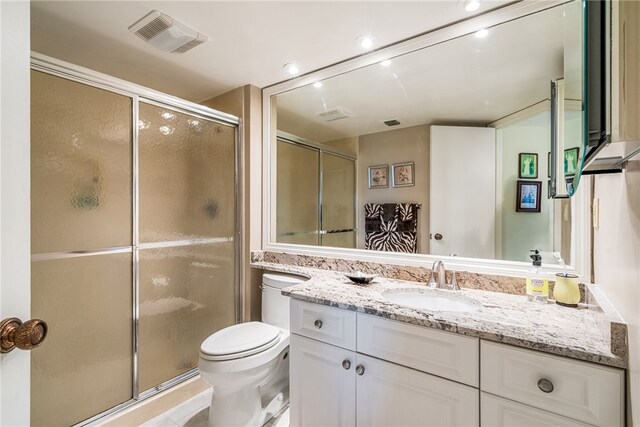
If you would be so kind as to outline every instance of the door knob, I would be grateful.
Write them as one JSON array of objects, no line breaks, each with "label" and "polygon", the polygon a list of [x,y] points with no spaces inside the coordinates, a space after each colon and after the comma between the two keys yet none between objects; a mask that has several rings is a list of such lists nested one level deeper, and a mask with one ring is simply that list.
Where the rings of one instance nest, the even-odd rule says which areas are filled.
[{"label": "door knob", "polygon": [[43,320],[35,319],[24,322],[17,318],[5,318],[0,324],[0,353],[7,353],[11,351],[16,347],[23,350],[30,350],[39,346],[47,336],[48,328],[47,324]]},{"label": "door knob", "polygon": [[442,240],[443,236],[442,234],[438,233],[436,233],[434,237],[435,237],[435,240],[440,241],[438,240]]}]

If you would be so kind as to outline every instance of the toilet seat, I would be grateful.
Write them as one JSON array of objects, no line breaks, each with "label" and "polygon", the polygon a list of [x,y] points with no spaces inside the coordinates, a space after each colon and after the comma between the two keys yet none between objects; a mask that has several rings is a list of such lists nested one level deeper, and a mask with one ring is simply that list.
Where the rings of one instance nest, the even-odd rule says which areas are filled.
[{"label": "toilet seat", "polygon": [[259,322],[247,322],[226,328],[213,334],[202,343],[200,351],[202,358],[213,361],[221,361],[232,360],[250,356],[263,352],[274,346],[280,341],[281,330],[274,326]]}]

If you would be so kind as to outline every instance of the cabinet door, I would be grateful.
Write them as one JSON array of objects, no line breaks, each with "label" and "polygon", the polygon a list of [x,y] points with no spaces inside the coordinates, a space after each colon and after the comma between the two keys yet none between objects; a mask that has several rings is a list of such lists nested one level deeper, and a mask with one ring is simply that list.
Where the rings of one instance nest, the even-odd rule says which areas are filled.
[{"label": "cabinet door", "polygon": [[[347,350],[300,336],[292,333],[290,345],[290,407],[291,425],[298,427],[328,427],[356,426],[356,376],[354,372],[355,364],[355,352]],[[345,360],[349,362],[348,370],[342,365]]]},{"label": "cabinet door", "polygon": [[585,427],[589,425],[567,418],[509,400],[500,398],[483,392],[481,395],[481,426],[488,427]]},{"label": "cabinet door", "polygon": [[467,427],[479,425],[479,390],[474,388],[380,360],[358,354],[356,372],[363,372],[357,375],[357,414],[358,426],[367,427],[385,426],[424,427],[452,427],[456,426]]}]

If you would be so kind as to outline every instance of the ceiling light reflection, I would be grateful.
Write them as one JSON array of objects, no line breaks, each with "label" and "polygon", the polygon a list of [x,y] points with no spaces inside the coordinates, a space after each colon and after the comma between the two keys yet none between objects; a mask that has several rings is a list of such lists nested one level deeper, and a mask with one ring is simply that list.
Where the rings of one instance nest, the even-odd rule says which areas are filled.
[{"label": "ceiling light reflection", "polygon": [[465,1],[465,6],[464,6],[466,11],[470,12],[478,10],[480,6],[480,2],[477,0],[470,0],[466,2]]}]

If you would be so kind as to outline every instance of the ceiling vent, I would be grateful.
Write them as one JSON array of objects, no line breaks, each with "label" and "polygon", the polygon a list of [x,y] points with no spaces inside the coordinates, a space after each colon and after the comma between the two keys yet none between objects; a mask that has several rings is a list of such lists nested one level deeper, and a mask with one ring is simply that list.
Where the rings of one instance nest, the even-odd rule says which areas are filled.
[{"label": "ceiling vent", "polygon": [[148,43],[162,51],[176,53],[184,53],[191,49],[208,40],[208,37],[189,27],[181,23],[167,15],[156,10],[154,10],[128,28],[129,30]]},{"label": "ceiling vent", "polygon": [[389,119],[391,120],[387,120],[383,121],[384,124],[390,127],[396,126],[401,124],[401,122],[397,119]]},{"label": "ceiling vent", "polygon": [[352,116],[351,112],[341,107],[337,107],[333,109],[323,112],[316,114],[327,122],[334,121],[347,118]]}]

